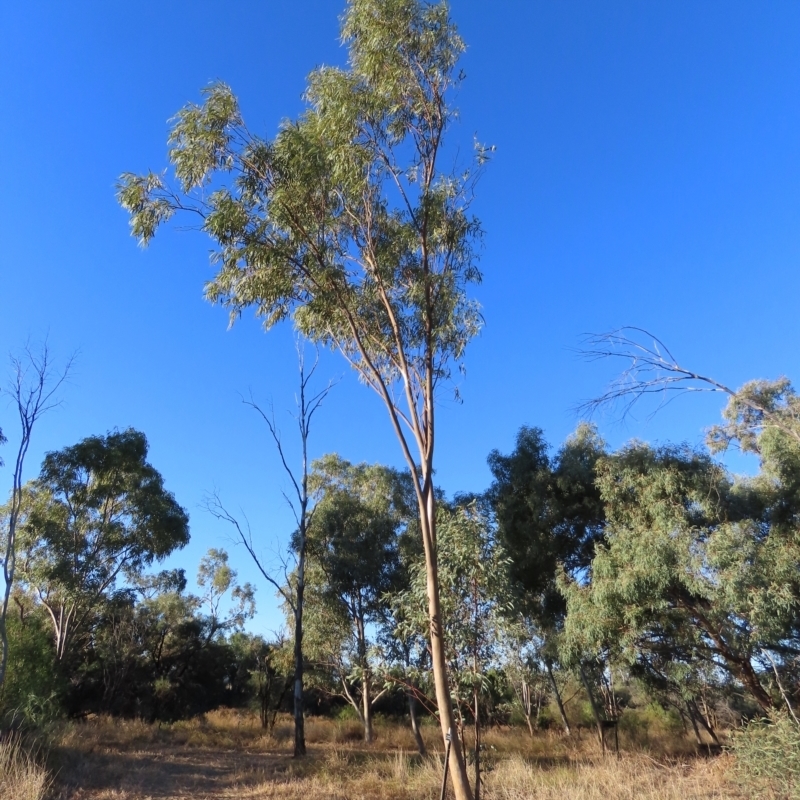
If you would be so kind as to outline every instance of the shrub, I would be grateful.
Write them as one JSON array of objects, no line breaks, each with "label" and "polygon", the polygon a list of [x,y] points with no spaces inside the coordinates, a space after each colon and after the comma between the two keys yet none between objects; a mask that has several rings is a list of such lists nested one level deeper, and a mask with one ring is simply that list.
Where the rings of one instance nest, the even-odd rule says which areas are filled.
[{"label": "shrub", "polygon": [[741,729],[733,734],[731,749],[735,758],[735,769],[742,784],[749,789],[753,797],[777,796],[800,800],[800,726],[784,712],[776,712],[764,719],[755,719],[743,725]]}]

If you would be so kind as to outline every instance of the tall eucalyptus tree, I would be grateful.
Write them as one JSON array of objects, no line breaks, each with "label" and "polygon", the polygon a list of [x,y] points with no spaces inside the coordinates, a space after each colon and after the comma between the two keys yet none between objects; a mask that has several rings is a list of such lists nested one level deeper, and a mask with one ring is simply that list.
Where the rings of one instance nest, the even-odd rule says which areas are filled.
[{"label": "tall eucalyptus tree", "polygon": [[[478,172],[490,149],[476,145],[475,163],[445,172],[440,166],[446,135],[456,115],[447,98],[463,76],[454,69],[464,47],[444,3],[430,4],[417,0],[350,0],[343,17],[342,37],[349,49],[348,68],[320,67],[309,76],[307,109],[298,120],[284,122],[273,141],[257,138],[246,128],[233,92],[221,83],[208,88],[203,106],[189,105],[178,113],[170,138],[170,156],[178,183],[173,189],[161,174],[121,176],[118,199],[131,214],[132,233],[145,245],[160,225],[182,210],[198,213],[202,228],[216,243],[217,274],[206,286],[207,299],[229,307],[232,320],[252,306],[268,328],[289,316],[308,338],[338,350],[382,399],[406,461],[413,475],[426,561],[432,663],[443,738],[453,723],[442,630],[436,559],[436,502],[433,484],[436,397],[482,322],[478,306],[467,298],[467,286],[480,280],[475,249],[482,228],[469,209]],[[452,749],[451,764],[457,798],[472,797],[458,747]]]}]

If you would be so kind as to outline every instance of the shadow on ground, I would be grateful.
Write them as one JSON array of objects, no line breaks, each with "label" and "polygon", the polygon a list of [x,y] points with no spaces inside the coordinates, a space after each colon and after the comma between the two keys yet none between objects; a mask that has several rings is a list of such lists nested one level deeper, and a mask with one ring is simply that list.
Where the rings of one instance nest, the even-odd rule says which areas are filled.
[{"label": "shadow on ground", "polygon": [[136,800],[143,798],[162,800],[178,798],[222,798],[239,796],[249,788],[272,781],[284,781],[295,765],[288,753],[246,753],[213,749],[176,747],[150,748],[130,752],[83,752],[65,749],[60,752],[55,794],[58,800]]}]

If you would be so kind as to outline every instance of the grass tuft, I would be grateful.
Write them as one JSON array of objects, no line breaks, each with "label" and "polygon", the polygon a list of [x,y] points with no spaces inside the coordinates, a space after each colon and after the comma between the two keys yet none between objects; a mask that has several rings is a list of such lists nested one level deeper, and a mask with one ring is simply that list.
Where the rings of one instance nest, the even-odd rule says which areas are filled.
[{"label": "grass tuft", "polygon": [[47,770],[41,765],[37,761],[18,736],[13,735],[0,740],[0,796],[5,800],[42,800],[50,785],[50,780]]}]

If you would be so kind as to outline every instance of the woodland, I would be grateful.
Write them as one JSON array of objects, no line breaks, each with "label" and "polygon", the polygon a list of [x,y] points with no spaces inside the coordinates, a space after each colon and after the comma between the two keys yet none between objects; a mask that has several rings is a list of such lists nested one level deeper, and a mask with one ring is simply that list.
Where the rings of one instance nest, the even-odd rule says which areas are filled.
[{"label": "woodland", "polygon": [[[161,569],[161,562],[189,542],[189,517],[150,460],[146,433],[132,428],[103,432],[47,454],[35,477],[26,478],[26,454],[40,418],[58,401],[73,364],[56,362],[47,347],[29,347],[14,359],[7,394],[17,415],[3,426],[20,448],[3,452],[14,488],[0,511],[4,588],[0,620],[0,779],[14,797],[401,797],[512,798],[535,797],[800,797],[800,399],[788,378],[755,379],[735,389],[682,365],[654,334],[626,327],[587,338],[581,355],[617,364],[620,379],[583,409],[585,418],[565,441],[550,442],[539,427],[520,426],[512,451],[486,453],[492,479],[483,492],[446,494],[436,483],[436,417],[484,317],[469,291],[479,280],[480,223],[470,210],[479,177],[491,164],[493,148],[475,141],[472,156],[456,170],[444,171],[439,153],[452,121],[462,42],[446,5],[410,0],[349,0],[341,21],[348,68],[321,67],[309,76],[305,112],[267,140],[250,133],[231,87],[217,82],[172,119],[168,171],[121,175],[116,193],[142,246],[172,219],[191,217],[212,241],[214,276],[205,286],[206,299],[229,310],[232,323],[253,312],[266,329],[291,323],[298,340],[297,430],[302,459],[293,461],[273,417],[256,405],[285,473],[296,524],[280,571],[263,561],[260,535],[211,493],[205,505],[258,568],[260,597],[275,596],[286,622],[277,637],[252,631],[256,586],[241,582],[225,548],[211,548],[196,567],[198,594],[186,589],[193,568]],[[321,348],[339,353],[383,406],[405,467],[350,462],[344,454],[308,455],[321,405],[331,390],[313,357]],[[623,414],[635,405],[705,391],[722,396],[722,420],[708,428],[705,447],[635,441],[610,449],[591,413],[611,405]],[[753,475],[735,475],[723,459],[729,449],[751,454],[758,466]]]}]

